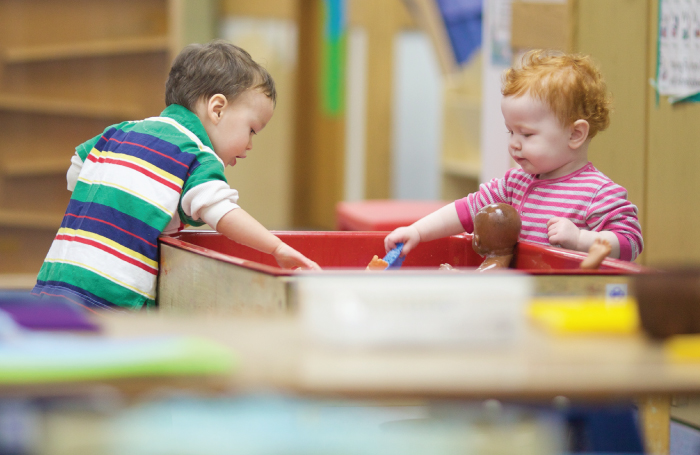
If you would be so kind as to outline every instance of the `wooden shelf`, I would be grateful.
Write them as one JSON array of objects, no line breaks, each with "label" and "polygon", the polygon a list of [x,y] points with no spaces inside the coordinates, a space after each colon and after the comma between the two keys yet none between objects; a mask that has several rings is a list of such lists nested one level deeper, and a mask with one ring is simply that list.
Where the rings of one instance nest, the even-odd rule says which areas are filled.
[{"label": "wooden shelf", "polygon": [[29,273],[12,273],[10,274],[0,274],[0,289],[7,290],[31,290],[34,286],[36,284],[37,274]]},{"label": "wooden shelf", "polygon": [[142,111],[136,106],[115,106],[105,103],[88,102],[71,100],[52,100],[45,98],[18,95],[0,94],[0,110],[8,110],[21,112],[72,116],[94,118],[120,119],[129,118],[141,118],[143,115]]},{"label": "wooden shelf", "polygon": [[169,51],[169,41],[167,36],[156,36],[154,37],[126,38],[115,40],[92,41],[75,43],[36,45],[23,47],[11,47],[4,50],[0,58],[5,64],[16,64],[78,58],[85,58],[161,52]]},{"label": "wooden shelf", "polygon": [[36,160],[38,159],[12,160],[7,160],[0,165],[0,173],[6,177],[26,177],[47,175],[60,174],[65,174],[70,166],[70,159],[62,157],[60,158],[55,158]]},{"label": "wooden shelf", "polygon": [[47,229],[56,230],[60,227],[64,214],[52,214],[6,209],[0,209],[0,227],[18,227],[40,229]]},{"label": "wooden shelf", "polygon": [[451,159],[443,159],[442,164],[442,169],[445,174],[461,177],[479,179],[480,175],[481,167],[480,163],[476,162],[467,162]]},{"label": "wooden shelf", "polygon": [[[0,188],[0,238],[0,288],[6,286],[1,273],[28,273],[34,277],[10,277],[10,283],[22,282],[31,287],[62,221],[69,198],[65,178],[75,146],[104,130],[108,125],[127,120],[137,120],[156,115],[163,109],[163,88],[174,52],[190,43],[210,41],[216,34],[213,18],[218,8],[218,0],[115,0],[41,1],[0,0],[0,98]],[[107,18],[96,26],[94,17]],[[43,130],[37,135],[38,123]]]}]

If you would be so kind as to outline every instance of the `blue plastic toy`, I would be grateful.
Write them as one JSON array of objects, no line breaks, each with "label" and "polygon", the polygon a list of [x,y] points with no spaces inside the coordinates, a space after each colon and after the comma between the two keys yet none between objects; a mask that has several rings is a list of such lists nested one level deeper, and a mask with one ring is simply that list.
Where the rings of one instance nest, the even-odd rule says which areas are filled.
[{"label": "blue plastic toy", "polygon": [[402,250],[404,243],[397,243],[395,248],[389,251],[385,256],[383,260],[388,263],[386,270],[394,268],[400,268],[406,256],[401,257],[400,254]]}]

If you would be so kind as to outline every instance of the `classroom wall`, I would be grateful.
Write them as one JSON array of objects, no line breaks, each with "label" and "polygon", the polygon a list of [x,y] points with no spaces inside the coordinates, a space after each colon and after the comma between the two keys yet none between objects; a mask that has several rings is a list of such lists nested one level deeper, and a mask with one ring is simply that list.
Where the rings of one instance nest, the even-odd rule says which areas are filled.
[{"label": "classroom wall", "polygon": [[697,143],[697,127],[700,123],[700,105],[696,103],[682,103],[672,106],[665,96],[658,98],[650,81],[656,77],[659,0],[588,0],[576,2],[577,16],[576,47],[582,51],[591,53],[600,64],[614,97],[615,110],[612,116],[610,129],[594,139],[591,149],[591,160],[611,177],[628,189],[630,199],[639,206],[646,248],[640,260],[647,265],[662,267],[700,262],[700,242],[696,237],[695,226],[700,225],[700,214],[696,209],[700,204],[700,156]]},{"label": "classroom wall", "polygon": [[[645,165],[646,193],[646,206],[647,210],[645,240],[647,247],[647,259],[650,264],[668,265],[700,263],[700,241],[697,236],[697,228],[700,224],[700,151],[698,142],[700,119],[700,103],[671,105],[666,97],[662,97],[657,101],[653,88],[648,83],[645,88],[645,99],[647,127],[646,131],[647,151]],[[656,76],[656,66],[659,0],[650,0],[649,4],[647,48],[647,75],[650,79]]]},{"label": "classroom wall", "polygon": [[646,251],[640,261],[644,262],[649,250],[648,224],[650,213],[647,206],[646,181],[646,137],[644,133],[647,127],[646,105],[648,81],[647,62],[651,57],[647,44],[649,16],[649,2],[645,0],[588,0],[576,2],[575,18],[574,49],[579,52],[590,54],[599,66],[613,97],[613,109],[609,128],[592,139],[588,156],[595,166],[615,181],[627,189],[629,200],[638,206],[646,243]]},{"label": "classroom wall", "polygon": [[264,65],[275,81],[277,93],[277,103],[273,117],[264,130],[253,139],[253,149],[248,153],[247,158],[226,169],[226,175],[230,185],[239,191],[239,205],[269,229],[285,230],[292,228],[292,164],[294,137],[294,116],[296,105],[295,88],[297,73],[297,54],[298,28],[296,22],[291,18],[236,16],[225,16],[221,18],[219,36],[247,50],[255,60]]}]

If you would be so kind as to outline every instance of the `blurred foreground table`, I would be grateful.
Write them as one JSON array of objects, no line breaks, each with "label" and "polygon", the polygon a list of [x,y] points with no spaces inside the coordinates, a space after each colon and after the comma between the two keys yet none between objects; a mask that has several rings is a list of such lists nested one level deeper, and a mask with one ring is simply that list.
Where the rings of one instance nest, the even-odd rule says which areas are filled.
[{"label": "blurred foreground table", "polygon": [[[304,395],[372,399],[424,399],[439,398],[480,399],[491,398],[552,404],[553,398],[562,396],[574,401],[599,401],[637,399],[640,406],[643,429],[650,453],[668,453],[670,400],[673,394],[700,394],[700,363],[673,363],[666,358],[663,347],[640,336],[581,336],[555,337],[530,327],[519,342],[506,346],[467,346],[444,348],[423,348],[342,349],[319,345],[305,338],[300,322],[292,316],[266,317],[239,316],[218,317],[147,314],[109,314],[99,318],[107,337],[122,339],[150,335],[190,335],[208,338],[227,346],[238,361],[238,367],[231,375],[218,377],[144,378],[91,386],[111,385],[132,392],[161,387],[184,387],[226,394],[275,390]],[[84,391],[92,384],[58,384],[17,388],[0,387],[1,393],[31,395],[39,392]]]},{"label": "blurred foreground table", "polygon": [[274,389],[307,395],[336,396],[363,398],[399,398],[414,399],[441,398],[527,400],[548,402],[561,395],[572,400],[605,400],[636,399],[640,406],[643,429],[650,453],[668,453],[671,396],[675,394],[700,394],[700,363],[675,363],[668,360],[662,346],[641,336],[581,336],[555,337],[532,327],[527,330],[520,342],[505,346],[470,346],[443,348],[342,349],[319,345],[305,338],[300,324],[294,317],[204,317],[125,314],[104,317],[107,336],[122,338],[150,334],[184,334],[208,337],[230,347],[240,361],[240,367],[224,386],[229,392],[253,391]]}]

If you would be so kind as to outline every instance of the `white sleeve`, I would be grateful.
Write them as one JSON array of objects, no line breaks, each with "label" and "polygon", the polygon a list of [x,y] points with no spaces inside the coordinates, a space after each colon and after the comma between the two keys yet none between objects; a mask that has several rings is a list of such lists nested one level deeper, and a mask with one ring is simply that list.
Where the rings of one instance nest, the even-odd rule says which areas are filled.
[{"label": "white sleeve", "polygon": [[80,157],[76,150],[76,152],[71,159],[71,165],[68,171],[66,176],[67,180],[67,189],[72,192],[76,186],[79,175],[82,168],[83,162]]},{"label": "white sleeve", "polygon": [[239,207],[237,204],[238,198],[238,192],[223,181],[218,180],[214,180],[203,183],[192,188],[182,197],[182,208],[185,214],[195,220],[201,220],[210,226],[215,229],[220,219],[227,213]]}]

